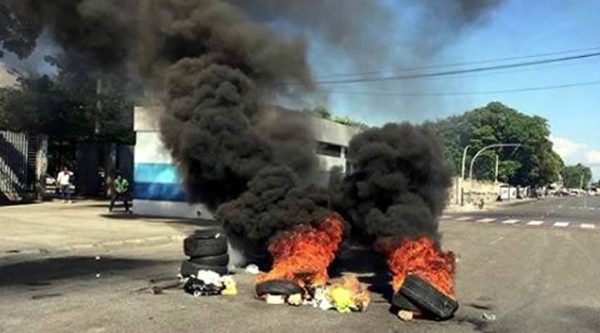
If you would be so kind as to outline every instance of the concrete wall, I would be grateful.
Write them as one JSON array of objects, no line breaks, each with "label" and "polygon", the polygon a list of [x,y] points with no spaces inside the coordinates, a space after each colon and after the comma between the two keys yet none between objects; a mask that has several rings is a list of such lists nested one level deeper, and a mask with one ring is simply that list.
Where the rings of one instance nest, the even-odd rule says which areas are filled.
[{"label": "concrete wall", "polygon": [[[211,212],[202,204],[188,204],[181,186],[181,180],[170,154],[164,147],[158,131],[158,121],[161,110],[157,108],[136,107],[134,113],[134,129],[136,133],[136,144],[134,152],[134,174],[133,209],[136,214],[162,216],[193,218],[212,218]],[[345,154],[349,140],[361,130],[314,117],[305,115],[297,112],[279,110],[287,117],[296,117],[301,121],[306,122],[314,133],[315,141],[329,144],[339,148],[339,154],[327,155],[317,155],[320,174],[317,181],[325,183],[328,181],[329,170],[333,167],[341,167],[345,172],[346,166],[346,158]]]},{"label": "concrete wall", "polygon": [[[465,205],[476,205],[480,203],[482,199],[486,203],[492,202],[496,201],[500,192],[500,188],[505,184],[501,183],[495,183],[492,181],[485,181],[473,180],[472,182],[466,179],[463,184],[463,199]],[[450,190],[449,203],[455,205],[460,205],[460,186],[461,182],[460,177],[454,177],[452,187]]]}]

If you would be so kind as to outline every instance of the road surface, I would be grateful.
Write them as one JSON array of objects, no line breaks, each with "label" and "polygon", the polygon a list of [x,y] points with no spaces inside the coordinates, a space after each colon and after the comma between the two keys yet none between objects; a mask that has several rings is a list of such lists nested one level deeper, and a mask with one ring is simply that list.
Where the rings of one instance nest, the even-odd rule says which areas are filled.
[{"label": "road surface", "polygon": [[487,211],[464,213],[449,213],[442,216],[442,220],[456,221],[461,222],[492,223],[517,226],[538,227],[571,228],[590,230],[600,230],[600,196],[569,196],[567,197],[553,197],[522,203],[517,202],[505,206],[501,206],[491,211]]},{"label": "road surface", "polygon": [[[194,298],[178,290],[168,290],[162,295],[153,295],[148,288],[153,280],[171,279],[177,272],[179,261],[183,259],[180,241],[174,241],[156,245],[109,248],[82,248],[70,253],[59,252],[21,262],[0,263],[0,332],[223,332],[493,332],[597,332],[600,325],[600,234],[597,230],[568,227],[552,227],[555,218],[575,223],[598,223],[589,212],[571,207],[599,205],[595,198],[560,198],[523,205],[507,207],[495,213],[471,214],[473,222],[446,219],[441,222],[444,249],[453,250],[457,255],[456,293],[461,306],[454,319],[444,322],[418,321],[404,323],[389,312],[389,305],[381,292],[387,290],[388,279],[383,271],[374,277],[371,273],[380,259],[364,251],[355,256],[345,251],[336,264],[336,272],[347,271],[358,272],[364,282],[373,283],[374,302],[367,313],[341,314],[304,307],[270,306],[253,297],[253,276],[243,273],[233,276],[238,283],[239,295],[231,297]],[[483,218],[533,220],[546,216],[547,227],[528,227],[524,224],[476,223]],[[25,211],[20,216],[20,220],[28,220]],[[89,214],[101,213],[90,208]]]}]

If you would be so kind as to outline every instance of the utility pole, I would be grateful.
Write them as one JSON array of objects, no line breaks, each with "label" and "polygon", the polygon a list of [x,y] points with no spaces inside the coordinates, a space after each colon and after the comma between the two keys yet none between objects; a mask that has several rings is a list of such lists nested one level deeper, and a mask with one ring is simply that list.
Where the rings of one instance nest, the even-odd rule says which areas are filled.
[{"label": "utility pole", "polygon": [[582,172],[580,175],[580,184],[579,189],[583,189],[583,183],[584,175]]}]

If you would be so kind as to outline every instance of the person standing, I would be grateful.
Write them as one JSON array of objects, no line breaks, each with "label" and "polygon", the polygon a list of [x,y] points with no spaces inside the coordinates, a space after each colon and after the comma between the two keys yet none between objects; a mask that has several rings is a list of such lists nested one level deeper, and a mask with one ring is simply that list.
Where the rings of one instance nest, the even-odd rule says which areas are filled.
[{"label": "person standing", "polygon": [[67,166],[64,166],[62,170],[58,173],[57,180],[57,184],[59,187],[59,192],[64,203],[72,203],[71,196],[71,188],[70,190],[71,182],[71,177],[73,176],[73,172],[70,171]]},{"label": "person standing", "polygon": [[109,211],[112,212],[115,202],[119,200],[123,201],[124,206],[127,213],[131,213],[129,207],[128,198],[129,186],[129,182],[123,176],[120,172],[118,172],[114,181],[113,182],[113,191]]}]

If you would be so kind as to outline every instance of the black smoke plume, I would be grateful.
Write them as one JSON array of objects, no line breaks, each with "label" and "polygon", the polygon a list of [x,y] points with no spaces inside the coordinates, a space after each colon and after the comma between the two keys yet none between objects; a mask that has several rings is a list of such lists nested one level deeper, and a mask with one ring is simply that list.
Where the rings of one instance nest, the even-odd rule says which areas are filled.
[{"label": "black smoke plume", "polygon": [[356,136],[351,140],[348,153],[353,173],[345,178],[341,186],[341,192],[338,203],[338,209],[361,231],[374,238],[391,237],[397,242],[407,237],[427,236],[439,240],[437,218],[444,208],[451,183],[451,170],[443,158],[442,147],[436,135],[419,126],[404,123],[400,124],[388,124],[380,128],[370,129]]}]

